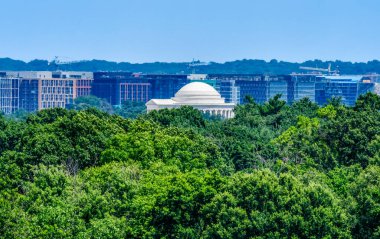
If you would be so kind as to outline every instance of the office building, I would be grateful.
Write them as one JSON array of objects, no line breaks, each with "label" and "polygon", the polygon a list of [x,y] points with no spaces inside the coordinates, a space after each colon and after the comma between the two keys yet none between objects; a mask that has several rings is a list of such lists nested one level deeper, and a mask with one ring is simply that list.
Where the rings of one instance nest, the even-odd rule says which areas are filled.
[{"label": "office building", "polygon": [[152,94],[151,89],[151,84],[145,79],[140,79],[139,75],[134,75],[129,72],[94,72],[94,79],[92,87],[92,94],[100,98],[107,100],[110,104],[115,105],[120,105],[123,100],[140,101],[146,102],[150,99]]},{"label": "office building", "polygon": [[73,103],[74,99],[78,96],[88,95],[90,94],[92,78],[91,77],[92,73],[78,72],[77,73],[71,72],[59,72],[35,71],[11,71],[3,73],[0,79],[0,103],[1,111],[7,114],[12,113],[18,109],[23,109],[29,112],[50,108],[59,107],[64,108]]},{"label": "office building", "polygon": [[98,97],[105,99],[113,105],[119,105],[124,101],[129,101],[148,102],[151,98],[162,99],[171,98],[180,88],[188,83],[187,75],[177,75],[155,74],[133,74],[129,72],[94,72],[94,80],[92,88],[92,94]]},{"label": "office building", "polygon": [[320,94],[316,88],[316,83],[317,79],[315,74],[292,74],[288,86],[288,103],[293,103],[298,101],[304,98],[308,98],[311,102],[316,102],[316,94]]},{"label": "office building", "polygon": [[159,74],[149,74],[145,75],[142,75],[139,77],[145,79],[151,84],[152,88],[152,97],[156,99],[165,99],[173,97],[176,93],[177,91],[190,82],[187,77],[187,75]]},{"label": "office building", "polygon": [[240,104],[245,102],[246,96],[250,96],[259,104],[265,103],[276,95],[281,93],[281,99],[289,103],[297,102],[303,98],[307,98],[320,105],[325,105],[332,97],[340,97],[344,105],[353,106],[359,95],[369,92],[380,92],[379,81],[379,76],[374,74],[363,76],[347,76],[312,74],[270,75],[240,74],[201,74],[181,75],[159,74],[145,74],[125,72],[73,72],[25,71],[0,72],[0,110],[8,115],[19,109],[23,109],[30,112],[53,107],[66,107],[73,104],[75,98],[92,94],[108,101],[113,105],[120,105],[124,101],[130,101],[147,102],[152,99],[171,99],[181,88],[189,83],[201,82],[209,85],[220,94],[225,103]]},{"label": "office building", "polygon": [[43,109],[59,107],[64,108],[68,105],[73,104],[76,97],[76,79],[70,78],[53,78],[51,79],[39,79],[38,94],[39,99],[38,100],[38,108],[39,110]]},{"label": "office building", "polygon": [[12,77],[8,77],[4,74],[1,74],[0,79],[0,112],[2,112],[5,114],[9,114],[13,113],[19,109],[20,96],[19,93],[20,79],[18,78]]},{"label": "office building", "polygon": [[370,80],[366,80],[363,76],[341,76],[318,76],[317,78],[316,87],[317,91],[316,100],[317,104],[322,105],[327,104],[329,99],[335,97],[339,97],[344,105],[350,106],[354,106],[358,97],[362,94],[375,91],[375,83]]},{"label": "office building", "polygon": [[291,81],[291,77],[287,75],[278,75],[270,76],[272,75],[268,76],[265,76],[265,81],[269,82],[268,86],[268,90],[267,101],[272,98],[276,95],[281,95],[280,99],[285,101],[288,102],[289,96],[288,97],[289,88],[288,90],[290,79]]},{"label": "office building", "polygon": [[281,94],[281,99],[287,101],[288,101],[288,83],[291,77],[284,75],[273,76],[242,74],[210,74],[208,78],[216,79],[218,82],[218,87],[217,88],[221,94],[226,100],[228,102],[236,103],[240,104],[245,102],[245,98],[248,96],[252,97],[257,103],[264,103],[277,94]]},{"label": "office building", "polygon": [[215,87],[221,95],[225,100],[226,103],[230,103],[239,104],[241,103],[240,94],[240,87],[236,85],[236,81],[234,80],[218,80],[216,83],[216,87]]},{"label": "office building", "polygon": [[86,96],[91,94],[91,90],[93,79],[93,73],[91,72],[64,72],[60,71],[58,72],[53,72],[52,75],[53,78],[71,79],[75,79],[75,93],[76,97]]},{"label": "office building", "polygon": [[21,79],[20,90],[20,103],[19,107],[24,110],[28,112],[34,112],[39,110],[39,106],[40,104],[39,99],[42,97],[39,97],[40,90],[39,89],[39,79]]}]

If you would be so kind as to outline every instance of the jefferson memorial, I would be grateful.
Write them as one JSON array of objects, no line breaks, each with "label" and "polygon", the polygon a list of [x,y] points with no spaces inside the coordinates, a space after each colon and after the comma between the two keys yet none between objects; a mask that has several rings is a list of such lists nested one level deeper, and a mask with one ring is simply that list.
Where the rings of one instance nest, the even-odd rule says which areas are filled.
[{"label": "jefferson memorial", "polygon": [[173,108],[178,108],[182,106],[191,106],[201,111],[206,114],[217,116],[220,116],[224,118],[233,118],[234,114],[233,110],[236,104],[232,103],[225,103],[225,101],[217,91],[211,86],[205,83],[199,82],[193,82],[184,86],[170,99],[152,99],[146,103],[147,108],[147,112],[154,110],[158,110],[166,108],[170,109]]}]

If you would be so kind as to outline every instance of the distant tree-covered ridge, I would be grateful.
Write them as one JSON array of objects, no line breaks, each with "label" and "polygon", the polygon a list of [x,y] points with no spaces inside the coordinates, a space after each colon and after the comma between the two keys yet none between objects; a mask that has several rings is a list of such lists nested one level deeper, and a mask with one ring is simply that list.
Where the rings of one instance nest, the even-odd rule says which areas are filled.
[{"label": "distant tree-covered ridge", "polygon": [[164,74],[178,74],[201,73],[236,74],[286,74],[304,72],[298,67],[302,66],[323,68],[327,68],[331,63],[331,68],[338,71],[342,74],[357,74],[380,73],[380,61],[376,60],[366,62],[358,62],[358,63],[339,61],[330,61],[312,60],[301,63],[297,63],[274,60],[269,61],[259,60],[249,60],[245,59],[221,63],[211,62],[208,64],[202,64],[192,67],[187,62],[169,63],[164,62],[142,63],[116,62],[101,60],[94,60],[74,62],[70,64],[66,64],[57,66],[54,62],[50,62],[46,60],[34,60],[27,62],[5,58],[0,58],[0,70],[6,71],[53,71],[58,69],[68,71],[124,71],[150,73]]}]

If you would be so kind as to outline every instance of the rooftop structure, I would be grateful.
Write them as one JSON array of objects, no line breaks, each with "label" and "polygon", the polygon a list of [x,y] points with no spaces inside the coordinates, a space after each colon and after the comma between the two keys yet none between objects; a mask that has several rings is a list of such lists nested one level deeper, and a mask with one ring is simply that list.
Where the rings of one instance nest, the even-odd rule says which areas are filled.
[{"label": "rooftop structure", "polygon": [[205,83],[199,82],[193,82],[188,84],[183,87],[170,99],[153,99],[146,103],[147,111],[158,110],[168,108],[178,108],[185,105],[193,107],[201,111],[206,114],[213,115],[218,115],[225,118],[231,118],[235,115],[233,111],[235,104],[231,103],[226,103],[219,93],[211,86]]},{"label": "rooftop structure", "polygon": [[57,72],[52,72],[52,77],[55,78],[67,78],[84,79],[93,79],[93,73],[91,72],[87,72],[69,71],[55,71]]},{"label": "rooftop structure", "polygon": [[37,79],[52,78],[52,72],[48,71],[7,71],[6,74],[9,77],[15,77],[31,79]]}]

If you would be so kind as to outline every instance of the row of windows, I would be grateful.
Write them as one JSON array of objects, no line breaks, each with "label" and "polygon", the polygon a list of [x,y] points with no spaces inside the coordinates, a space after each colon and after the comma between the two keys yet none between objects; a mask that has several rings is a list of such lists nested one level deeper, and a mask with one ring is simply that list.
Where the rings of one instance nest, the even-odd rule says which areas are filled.
[{"label": "row of windows", "polygon": [[43,94],[42,96],[41,94],[41,99],[44,101],[63,101],[65,99],[65,95],[61,94],[60,95],[54,94]]},{"label": "row of windows", "polygon": [[18,98],[11,97],[7,98],[5,97],[1,97],[0,100],[0,112],[4,113],[5,114],[10,114],[14,112],[19,108],[18,99]]},{"label": "row of windows", "polygon": [[86,87],[91,87],[92,80],[77,80],[77,87],[88,86]]},{"label": "row of windows", "polygon": [[41,82],[42,86],[73,86],[73,83],[75,83],[71,80],[44,80]]},{"label": "row of windows", "polygon": [[62,87],[45,87],[43,88],[42,89],[42,93],[51,93],[56,94],[54,93],[61,94],[72,94],[73,90],[72,88]]},{"label": "row of windows", "polygon": [[63,102],[42,102],[42,107],[43,109],[50,108],[59,107],[63,108],[65,107],[65,103]]},{"label": "row of windows", "polygon": [[77,88],[76,93],[77,91],[77,97],[89,95],[91,94],[91,89],[89,88]]},{"label": "row of windows", "polygon": [[18,100],[8,99],[2,99],[0,102],[1,107],[14,107],[18,106]]},{"label": "row of windows", "polygon": [[138,84],[140,83],[132,83],[130,84],[122,84],[120,87],[120,94],[121,100],[126,101],[126,100],[137,101],[146,102],[150,100],[150,93],[149,95],[150,89],[150,84],[144,83]]}]

